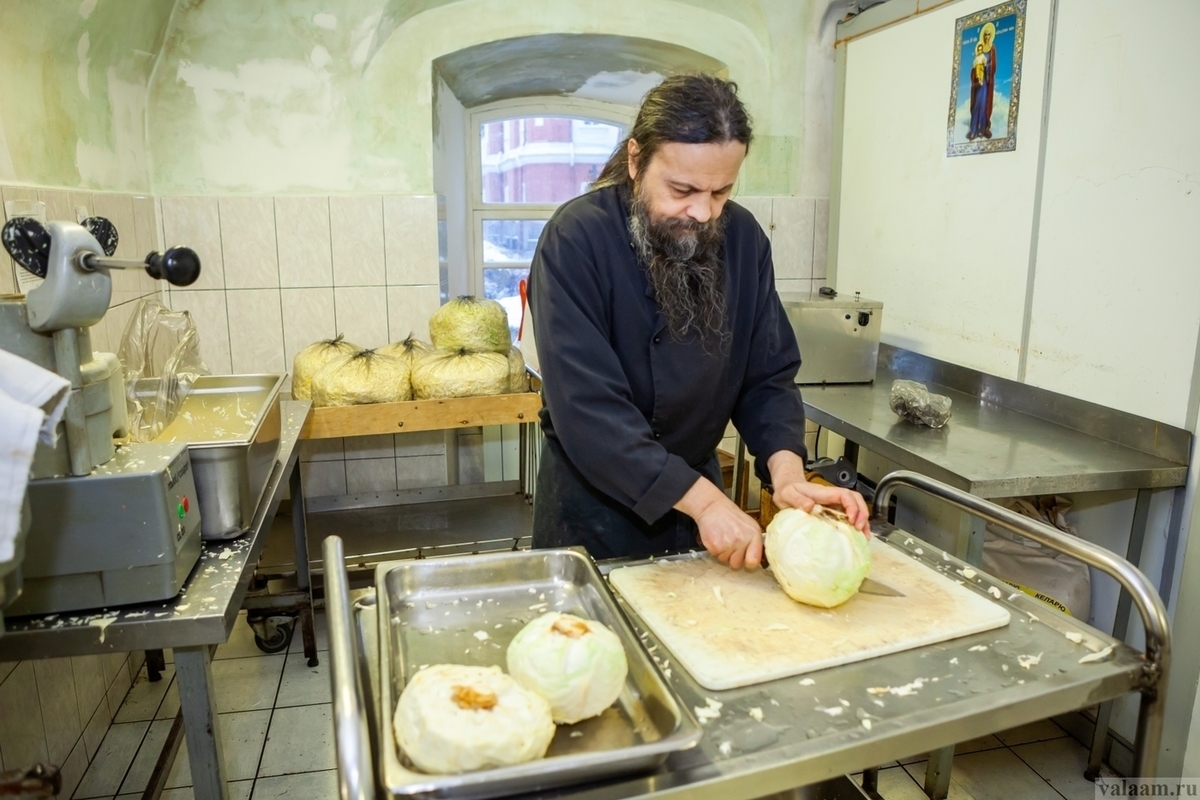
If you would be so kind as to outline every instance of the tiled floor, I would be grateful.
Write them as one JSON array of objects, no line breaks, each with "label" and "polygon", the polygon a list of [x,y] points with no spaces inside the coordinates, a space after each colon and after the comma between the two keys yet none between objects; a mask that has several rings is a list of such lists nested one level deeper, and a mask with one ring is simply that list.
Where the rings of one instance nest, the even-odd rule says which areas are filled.
[{"label": "tiled floor", "polygon": [[[321,662],[317,668],[307,668],[298,631],[287,654],[267,655],[258,650],[244,618],[237,621],[230,641],[218,648],[213,665],[224,750],[233,800],[331,800],[337,796],[327,645],[323,614],[317,614],[317,636]],[[1087,751],[1054,722],[1047,720],[960,744],[956,749],[949,800],[1093,800],[1094,786],[1082,777]],[[135,798],[144,790],[179,705],[173,665],[169,663],[161,681],[151,684],[143,671],[126,696],[93,761],[74,794],[74,798]],[[880,795],[887,800],[923,800],[924,754],[885,765],[879,776]],[[186,744],[182,744],[166,785],[165,800],[189,800],[193,797]]]},{"label": "tiled floor", "polygon": [[[232,800],[274,800],[327,800],[337,796],[330,688],[324,615],[317,615],[317,637],[321,663],[317,668],[308,668],[298,630],[287,654],[265,655],[255,645],[252,631],[242,618],[236,623],[230,641],[217,649],[212,669]],[[167,668],[159,682],[149,683],[144,668],[124,700],[100,746],[100,750],[75,791],[73,798],[136,798],[144,790],[180,704],[170,652],[166,652]],[[167,780],[163,800],[192,800],[191,779],[186,743],[182,743]]]}]

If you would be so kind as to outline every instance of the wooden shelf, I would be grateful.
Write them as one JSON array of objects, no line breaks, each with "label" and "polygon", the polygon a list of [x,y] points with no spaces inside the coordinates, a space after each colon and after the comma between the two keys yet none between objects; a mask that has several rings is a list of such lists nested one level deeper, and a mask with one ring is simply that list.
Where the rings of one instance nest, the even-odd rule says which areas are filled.
[{"label": "wooden shelf", "polygon": [[319,439],[451,429],[455,428],[535,422],[542,405],[541,395],[533,392],[515,394],[436,400],[421,400],[391,403],[315,408],[300,435],[300,439]]}]

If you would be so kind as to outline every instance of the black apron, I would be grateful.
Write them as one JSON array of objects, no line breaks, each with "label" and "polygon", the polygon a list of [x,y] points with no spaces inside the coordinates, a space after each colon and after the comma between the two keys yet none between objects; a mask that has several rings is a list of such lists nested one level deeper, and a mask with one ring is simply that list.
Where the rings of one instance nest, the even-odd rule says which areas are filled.
[{"label": "black apron", "polygon": [[[574,466],[557,440],[546,436],[542,447],[533,512],[533,548],[583,546],[594,559],[646,557],[702,549],[696,524],[692,518],[676,510],[671,510],[653,524],[649,524],[627,507],[593,487]],[[691,466],[719,487],[724,484],[717,456],[714,451],[704,463]]]}]

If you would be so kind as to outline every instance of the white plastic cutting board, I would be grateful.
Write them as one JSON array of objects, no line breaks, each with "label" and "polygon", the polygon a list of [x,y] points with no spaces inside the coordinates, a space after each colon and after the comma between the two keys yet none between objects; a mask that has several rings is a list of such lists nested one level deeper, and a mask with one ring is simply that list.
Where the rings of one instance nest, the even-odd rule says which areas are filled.
[{"label": "white plastic cutting board", "polygon": [[681,665],[704,687],[716,691],[742,687],[952,639],[1006,625],[1011,617],[1006,609],[878,540],[872,540],[872,578],[905,594],[905,598],[859,594],[835,609],[820,609],[797,603],[785,594],[769,571],[735,571],[708,556],[613,569],[608,579]]}]

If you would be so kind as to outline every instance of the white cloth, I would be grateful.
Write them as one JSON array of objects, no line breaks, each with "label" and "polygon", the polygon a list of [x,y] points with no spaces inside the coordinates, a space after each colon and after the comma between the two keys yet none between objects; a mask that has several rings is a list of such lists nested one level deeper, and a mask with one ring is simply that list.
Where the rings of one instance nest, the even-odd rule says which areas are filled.
[{"label": "white cloth", "polygon": [[69,393],[69,383],[62,377],[0,349],[0,564],[12,560],[19,528],[21,512],[35,450],[39,439],[50,446],[54,446],[56,428],[64,413]]}]

